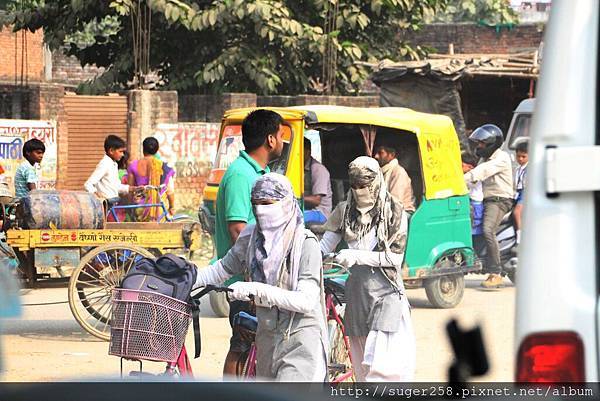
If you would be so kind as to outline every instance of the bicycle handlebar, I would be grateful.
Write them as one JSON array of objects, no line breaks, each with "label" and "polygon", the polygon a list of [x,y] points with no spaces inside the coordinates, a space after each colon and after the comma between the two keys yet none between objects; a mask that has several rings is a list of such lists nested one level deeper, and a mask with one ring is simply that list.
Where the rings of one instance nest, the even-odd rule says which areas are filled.
[{"label": "bicycle handlebar", "polygon": [[223,287],[211,285],[207,285],[199,291],[199,292],[192,296],[193,299],[198,299],[213,291],[218,292],[230,292],[234,291],[231,288],[227,287]]},{"label": "bicycle handlebar", "polygon": [[[323,270],[324,275],[328,276],[332,276],[345,274],[349,273],[348,269],[344,266],[338,263],[333,260],[338,253],[329,253],[324,255],[323,256]],[[329,265],[329,269],[324,268]]]},{"label": "bicycle handlebar", "polygon": [[145,190],[154,190],[159,191],[167,187],[166,186],[165,184],[164,184],[162,184],[158,186],[148,185],[144,185],[143,188]]}]

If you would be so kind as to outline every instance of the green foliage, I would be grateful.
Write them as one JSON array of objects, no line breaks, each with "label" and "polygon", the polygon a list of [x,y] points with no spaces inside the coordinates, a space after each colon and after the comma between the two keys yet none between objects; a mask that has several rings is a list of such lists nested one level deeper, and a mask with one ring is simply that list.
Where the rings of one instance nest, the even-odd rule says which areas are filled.
[{"label": "green foliage", "polygon": [[[150,69],[158,74],[161,87],[187,92],[247,91],[262,94],[286,94],[319,92],[317,83],[322,74],[323,54],[327,45],[333,45],[336,55],[335,93],[355,93],[370,72],[363,63],[384,59],[415,58],[421,51],[396,40],[399,30],[416,30],[427,15],[432,15],[450,0],[194,0],[53,0],[45,3],[26,6],[24,10],[15,13],[12,20],[16,30],[44,28],[46,42],[53,50],[67,45],[67,53],[77,57],[83,65],[92,63],[108,69],[105,74],[80,89],[89,93],[127,87],[134,77],[132,28],[131,19],[140,3],[151,7]],[[325,31],[325,17],[335,7],[334,30]]]},{"label": "green foliage", "polygon": [[449,0],[448,4],[444,11],[436,14],[428,19],[437,22],[470,22],[481,23],[491,26],[518,24],[518,16],[515,11],[511,8],[509,0]]}]

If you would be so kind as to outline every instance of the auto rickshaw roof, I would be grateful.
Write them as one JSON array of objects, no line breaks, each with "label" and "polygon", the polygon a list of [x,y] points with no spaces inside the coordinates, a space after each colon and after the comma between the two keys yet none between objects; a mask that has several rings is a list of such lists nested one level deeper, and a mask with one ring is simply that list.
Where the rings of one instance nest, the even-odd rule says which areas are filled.
[{"label": "auto rickshaw roof", "polygon": [[393,107],[361,108],[326,105],[307,105],[281,108],[275,107],[242,108],[227,111],[224,116],[223,121],[242,121],[248,113],[256,109],[261,108],[272,110],[280,114],[286,121],[303,120],[309,126],[320,124],[353,124],[370,125],[395,129],[415,134],[418,141],[426,199],[442,199],[454,196],[467,194],[468,192],[463,176],[459,141],[451,119],[447,116],[417,112],[410,109]]},{"label": "auto rickshaw roof", "polygon": [[[418,134],[425,132],[432,134],[449,135],[448,129],[453,127],[451,119],[447,116],[418,112],[408,108],[388,107],[363,108],[326,105],[308,105],[281,108],[277,107],[258,107],[275,111],[287,120],[304,119],[309,126],[320,123],[360,124],[377,126],[403,130]],[[234,120],[243,120],[248,113],[258,108],[241,108],[227,111],[223,119]],[[456,135],[454,131],[450,134]]]}]

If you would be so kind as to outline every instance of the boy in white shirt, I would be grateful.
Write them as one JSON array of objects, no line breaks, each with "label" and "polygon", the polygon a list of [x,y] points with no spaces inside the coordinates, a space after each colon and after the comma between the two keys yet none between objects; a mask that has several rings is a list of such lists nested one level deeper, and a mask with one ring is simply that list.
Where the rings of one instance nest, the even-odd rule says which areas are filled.
[{"label": "boy in white shirt", "polygon": [[97,197],[108,200],[109,204],[115,203],[119,199],[119,195],[135,191],[138,187],[122,184],[119,178],[118,167],[118,161],[121,160],[126,149],[126,143],[120,137],[113,135],[108,135],[104,142],[105,155],[100,161],[93,172],[84,185],[85,189],[90,193],[94,193]]},{"label": "boy in white shirt", "polygon": [[516,148],[516,159],[519,166],[516,170],[514,179],[515,185],[515,206],[513,212],[516,227],[517,243],[520,243],[520,238],[522,219],[523,199],[523,195],[526,184],[528,157],[528,142],[520,142]]}]

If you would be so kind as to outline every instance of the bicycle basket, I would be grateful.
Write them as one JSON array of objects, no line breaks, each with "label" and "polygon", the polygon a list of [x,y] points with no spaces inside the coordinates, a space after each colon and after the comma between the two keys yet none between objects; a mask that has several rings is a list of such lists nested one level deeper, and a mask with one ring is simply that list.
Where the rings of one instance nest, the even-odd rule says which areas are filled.
[{"label": "bicycle basket", "polygon": [[109,350],[109,355],[119,356],[127,359],[157,361],[162,362],[176,362],[183,346],[191,317],[191,310],[188,304],[179,300],[160,294],[152,292],[120,289],[113,289],[112,305],[111,336]]}]

